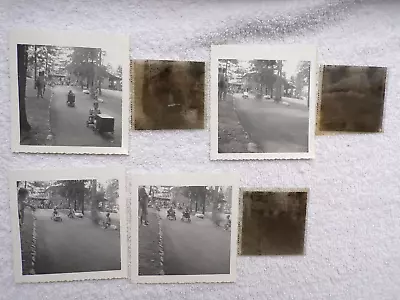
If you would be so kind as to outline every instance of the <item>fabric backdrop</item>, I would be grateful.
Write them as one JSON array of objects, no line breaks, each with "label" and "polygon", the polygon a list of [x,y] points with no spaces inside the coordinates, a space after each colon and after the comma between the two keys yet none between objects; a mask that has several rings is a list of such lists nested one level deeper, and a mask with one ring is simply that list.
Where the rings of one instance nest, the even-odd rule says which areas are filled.
[{"label": "fabric backdrop", "polygon": [[[0,299],[114,299],[297,299],[398,299],[400,292],[400,201],[399,170],[400,157],[396,149],[400,146],[400,81],[398,52],[400,44],[400,1],[250,0],[113,0],[2,0],[0,4],[0,168]],[[213,162],[209,160],[209,131],[181,132],[135,132],[130,135],[130,156],[42,155],[12,154],[10,148],[10,97],[7,44],[8,30],[16,26],[49,29],[66,29],[123,33],[130,35],[132,58],[149,59],[184,59],[209,60],[209,45],[217,43],[313,43],[319,47],[319,63],[340,64],[366,64],[387,66],[389,73],[383,134],[316,137],[316,159],[309,161],[257,161]],[[242,186],[255,187],[309,187],[311,191],[309,202],[305,256],[287,257],[238,257],[238,279],[235,284],[135,285],[125,280],[19,285],[14,284],[12,273],[11,225],[7,181],[7,170],[25,168],[50,168],[125,165],[131,172],[150,172],[203,171],[207,172],[236,171],[240,173]]]}]

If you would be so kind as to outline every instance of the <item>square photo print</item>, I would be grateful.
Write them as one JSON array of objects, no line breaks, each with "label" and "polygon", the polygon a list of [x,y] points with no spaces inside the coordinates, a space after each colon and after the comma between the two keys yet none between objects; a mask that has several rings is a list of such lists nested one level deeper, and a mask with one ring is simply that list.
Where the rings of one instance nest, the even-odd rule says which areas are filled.
[{"label": "square photo print", "polygon": [[133,177],[132,204],[132,260],[131,277],[134,282],[143,283],[178,283],[201,282],[234,282],[236,275],[237,227],[238,197],[237,177],[226,174],[217,175],[213,174],[205,176],[201,175],[187,174],[188,175],[154,176],[137,176]]},{"label": "square photo print", "polygon": [[243,256],[266,255],[304,255],[306,217],[308,192],[307,190],[247,190],[245,189],[241,191],[241,219],[239,233],[239,253]]},{"label": "square photo print", "polygon": [[322,67],[322,83],[319,102],[317,132],[319,135],[345,133],[375,133],[382,132],[385,92],[387,70],[385,67],[328,65]]},{"label": "square photo print", "polygon": [[185,61],[149,60],[141,61],[137,59],[131,62],[131,96],[133,116],[132,121],[132,127],[136,130],[163,130],[186,129],[204,129],[205,93],[205,62]]},{"label": "square photo print", "polygon": [[309,159],[314,157],[315,126],[316,82],[316,48],[311,46],[295,45],[270,46],[266,45],[225,45],[211,47],[211,159],[226,159],[230,160],[251,159]]},{"label": "square photo print", "polygon": [[15,30],[10,33],[10,66],[12,105],[12,151],[17,152],[44,153],[128,154],[129,111],[129,38],[92,33],[88,34],[65,32]]},{"label": "square photo print", "polygon": [[99,169],[43,171],[16,171],[11,173],[10,178],[11,207],[14,250],[14,268],[15,280],[20,283],[28,282],[67,281],[77,280],[94,279],[127,278],[128,259],[127,250],[126,213],[124,177],[124,172],[107,168],[107,170]]}]

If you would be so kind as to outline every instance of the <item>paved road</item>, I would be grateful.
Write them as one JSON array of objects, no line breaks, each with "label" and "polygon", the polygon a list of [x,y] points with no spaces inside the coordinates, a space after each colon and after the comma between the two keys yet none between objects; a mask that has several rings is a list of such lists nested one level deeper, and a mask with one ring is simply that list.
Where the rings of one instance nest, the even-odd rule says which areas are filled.
[{"label": "paved road", "polygon": [[[95,132],[90,128],[86,128],[86,122],[88,118],[90,108],[93,106],[93,101],[89,95],[84,94],[80,88],[64,86],[55,86],[53,89],[53,96],[51,106],[51,126],[52,132],[55,136],[55,146],[72,146],[121,147],[122,125],[121,117],[122,111],[122,99],[115,97],[115,95],[108,97],[106,93],[100,98],[104,99],[104,103],[100,103],[100,110],[104,113],[109,115],[115,118],[115,127],[114,140],[111,135],[102,136]],[[68,107],[66,103],[68,91],[71,89],[76,94],[76,107]]]},{"label": "paved road", "polygon": [[162,224],[164,253],[164,271],[166,275],[189,275],[212,274],[228,274],[230,270],[230,231],[226,231],[219,227],[217,227],[209,220],[192,217],[192,223],[183,222],[180,220],[181,216],[181,212],[177,210],[177,221],[171,221],[166,218],[166,210],[162,209],[160,213],[162,220]]},{"label": "paved road", "polygon": [[93,224],[88,218],[80,219],[70,219],[62,213],[63,222],[55,222],[51,220],[52,210],[42,209],[37,209],[35,215],[37,218],[36,224],[37,236],[36,250],[37,248],[36,266],[35,270],[37,274],[64,273],[98,271],[116,270],[120,270],[121,266],[120,245],[120,239],[118,231],[109,229],[105,230]]},{"label": "paved road", "polygon": [[308,130],[309,126],[308,122],[308,107],[298,104],[291,104],[289,107],[282,104],[277,104],[271,101],[263,100],[264,101],[255,100],[252,96],[248,99],[243,99],[240,94],[234,94],[235,108],[241,123],[245,131],[249,134],[251,138],[265,153],[288,152],[308,152]]}]

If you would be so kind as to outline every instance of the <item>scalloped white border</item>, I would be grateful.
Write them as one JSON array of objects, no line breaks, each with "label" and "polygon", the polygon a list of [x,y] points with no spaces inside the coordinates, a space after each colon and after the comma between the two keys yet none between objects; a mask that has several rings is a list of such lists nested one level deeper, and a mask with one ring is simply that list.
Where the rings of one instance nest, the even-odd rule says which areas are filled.
[{"label": "scalloped white border", "polygon": [[[12,227],[14,268],[14,278],[17,283],[57,282],[60,281],[74,281],[96,279],[128,278],[128,245],[127,238],[126,189],[124,169],[118,168],[87,168],[85,169],[65,169],[43,170],[25,170],[11,171],[9,174],[9,180],[10,202]],[[75,180],[78,179],[119,179],[120,221],[120,242],[121,264],[121,270],[88,272],[84,272],[38,275],[22,275],[22,268],[21,247],[20,236],[17,197],[17,181],[64,180]]]},{"label": "scalloped white border", "polygon": [[[232,173],[210,173],[206,174],[186,173],[180,174],[148,174],[142,175],[128,174],[131,184],[131,212],[132,216],[131,223],[131,259],[130,279],[136,283],[187,283],[210,282],[234,282],[236,279],[237,239],[238,231],[239,193],[239,184],[240,180],[238,174]],[[139,248],[138,250],[139,243],[138,234],[139,224],[137,216],[138,214],[138,195],[137,190],[140,185],[159,185],[182,186],[197,186],[201,185],[208,186],[232,186],[232,204],[231,221],[232,219],[230,253],[230,267],[230,274],[200,275],[166,275],[144,276],[139,276]]]},{"label": "scalloped white border", "polygon": [[[317,63],[317,49],[315,46],[303,45],[211,45],[210,87],[211,118],[210,133],[211,137],[210,146],[210,160],[258,160],[281,159],[311,159],[315,158],[315,136],[317,84],[317,76],[318,72]],[[258,59],[294,60],[311,61],[310,72],[310,96],[309,119],[308,142],[308,152],[288,153],[218,153],[218,59],[225,59],[231,59],[247,60]]]},{"label": "scalloped white border", "polygon": [[[130,64],[129,55],[129,38],[124,36],[110,35],[96,32],[87,34],[71,31],[51,31],[16,29],[11,31],[9,36],[10,74],[11,85],[12,133],[12,151],[18,153],[51,153],[74,154],[129,154],[128,145],[130,120],[129,69]],[[122,89],[122,122],[121,147],[115,147],[58,146],[50,146],[20,145],[20,138],[19,110],[18,91],[17,54],[16,44],[27,44],[54,45],[64,47],[93,47],[102,48],[111,46],[119,51],[124,61],[122,65],[123,70]]]}]

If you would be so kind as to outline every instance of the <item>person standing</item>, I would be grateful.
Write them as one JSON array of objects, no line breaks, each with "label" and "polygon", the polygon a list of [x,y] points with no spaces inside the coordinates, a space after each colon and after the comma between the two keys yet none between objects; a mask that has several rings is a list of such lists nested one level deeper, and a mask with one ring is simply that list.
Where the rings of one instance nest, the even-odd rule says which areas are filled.
[{"label": "person standing", "polygon": [[45,78],[44,71],[40,71],[42,72],[39,72],[39,75],[36,80],[37,96],[37,98],[41,97],[42,99],[45,91]]},{"label": "person standing", "polygon": [[149,224],[148,219],[148,205],[149,197],[144,187],[140,187],[139,189],[139,193],[140,221],[141,225],[147,226]]},{"label": "person standing", "polygon": [[218,84],[218,91],[219,97],[218,95],[219,101],[221,101],[225,100],[226,91],[226,83],[225,79],[223,75],[220,75],[220,76]]},{"label": "person standing", "polygon": [[24,223],[24,215],[25,209],[27,206],[31,208],[34,212],[36,208],[32,205],[27,202],[27,199],[29,194],[28,190],[24,188],[20,188],[18,191],[18,203],[19,223],[21,227]]}]

